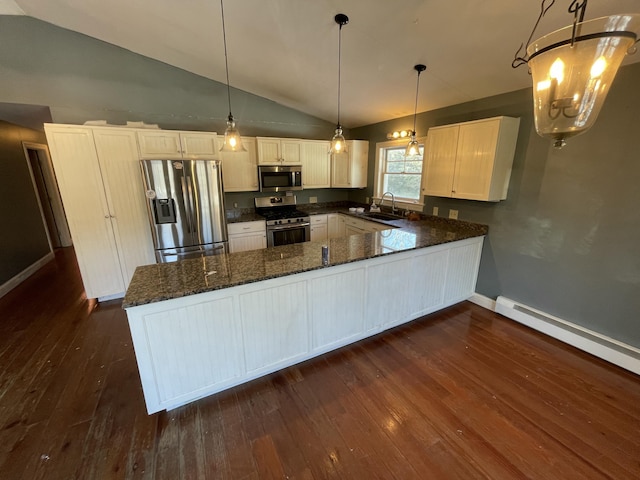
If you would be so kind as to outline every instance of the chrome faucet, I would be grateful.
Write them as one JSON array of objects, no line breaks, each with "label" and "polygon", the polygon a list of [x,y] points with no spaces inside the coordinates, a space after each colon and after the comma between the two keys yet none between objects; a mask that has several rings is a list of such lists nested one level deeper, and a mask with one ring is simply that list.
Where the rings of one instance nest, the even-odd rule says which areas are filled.
[{"label": "chrome faucet", "polygon": [[380,200],[380,204],[382,207],[384,198],[387,194],[391,195],[392,200],[391,209],[392,214],[395,214],[396,212],[395,201],[395,197],[393,193],[388,191],[388,192],[383,193],[383,194]]}]

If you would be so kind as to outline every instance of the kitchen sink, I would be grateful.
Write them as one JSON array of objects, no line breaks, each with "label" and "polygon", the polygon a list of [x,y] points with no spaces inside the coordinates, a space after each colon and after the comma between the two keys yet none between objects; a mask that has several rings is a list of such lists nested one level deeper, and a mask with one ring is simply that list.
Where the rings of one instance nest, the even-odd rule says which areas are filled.
[{"label": "kitchen sink", "polygon": [[403,219],[403,217],[398,215],[376,212],[366,212],[361,214],[363,216],[369,218],[386,221],[398,220]]}]

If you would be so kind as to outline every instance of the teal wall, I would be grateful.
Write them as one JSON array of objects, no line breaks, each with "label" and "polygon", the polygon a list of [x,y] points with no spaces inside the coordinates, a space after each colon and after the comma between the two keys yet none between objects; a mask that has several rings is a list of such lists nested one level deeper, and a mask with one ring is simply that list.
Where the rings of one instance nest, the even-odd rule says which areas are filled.
[{"label": "teal wall", "polygon": [[[0,15],[0,102],[48,106],[54,123],[81,124],[88,120],[105,120],[114,124],[125,124],[127,120],[158,124],[161,128],[224,132],[228,110],[226,85],[199,76],[78,33],[63,29],[30,17]],[[333,124],[237,89],[231,89],[233,115],[243,136],[281,136],[317,139],[330,139],[335,128]]]},{"label": "teal wall", "polygon": [[[571,139],[563,150],[552,149],[550,141],[537,136],[533,124],[531,88],[421,114],[417,117],[418,133],[427,132],[428,127],[500,115],[521,117],[520,130],[507,201],[493,203],[426,197],[424,213],[431,213],[434,206],[438,206],[441,215],[447,215],[449,209],[458,209],[460,219],[488,224],[490,228],[483,252],[477,292],[492,298],[502,295],[640,348],[640,140],[640,62],[621,69],[596,124],[586,134]],[[374,170],[375,142],[385,141],[387,132],[411,127],[412,116],[352,130],[352,136],[371,140],[370,171]],[[352,200],[361,199],[373,193],[370,187],[366,191],[351,193]],[[369,185],[373,185],[371,172]]]},{"label": "teal wall", "polygon": [[0,286],[42,258],[50,252],[47,236],[23,148],[22,142],[47,143],[43,133],[0,121],[0,204],[2,208],[2,225],[0,229]]}]

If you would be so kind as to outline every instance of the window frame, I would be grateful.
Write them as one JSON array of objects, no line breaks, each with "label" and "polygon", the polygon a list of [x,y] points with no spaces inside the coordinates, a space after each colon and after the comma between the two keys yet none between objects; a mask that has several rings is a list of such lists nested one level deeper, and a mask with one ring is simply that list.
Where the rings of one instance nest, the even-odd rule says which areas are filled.
[{"label": "window frame", "polygon": [[[406,147],[409,140],[405,138],[403,139],[393,140],[376,143],[376,152],[374,178],[374,185],[373,196],[374,200],[378,202],[383,194],[384,178],[384,168],[385,153],[387,149],[402,147]],[[396,207],[409,210],[423,211],[424,203],[424,196],[420,191],[419,200],[403,198],[395,198]],[[426,136],[417,138],[418,143],[423,147],[423,152],[426,150]],[[425,154],[423,153],[422,163],[421,186],[425,170]],[[389,198],[386,196],[385,201]]]}]

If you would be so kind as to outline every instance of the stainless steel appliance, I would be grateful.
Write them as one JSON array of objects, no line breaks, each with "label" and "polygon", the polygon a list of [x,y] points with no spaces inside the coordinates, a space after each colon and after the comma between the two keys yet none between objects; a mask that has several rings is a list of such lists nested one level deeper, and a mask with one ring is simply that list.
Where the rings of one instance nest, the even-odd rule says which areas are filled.
[{"label": "stainless steel appliance", "polygon": [[202,256],[228,252],[226,224],[220,162],[216,160],[142,160],[141,165],[146,194],[149,217],[157,262],[162,263]]},{"label": "stainless steel appliance", "polygon": [[296,209],[296,196],[285,196],[283,197],[261,197],[254,200],[257,213],[265,217],[266,221],[267,247],[298,243],[310,241],[310,217],[305,213]]},{"label": "stainless steel appliance", "polygon": [[301,165],[292,166],[258,166],[260,191],[263,192],[278,192],[298,190],[302,190],[302,169]]}]

